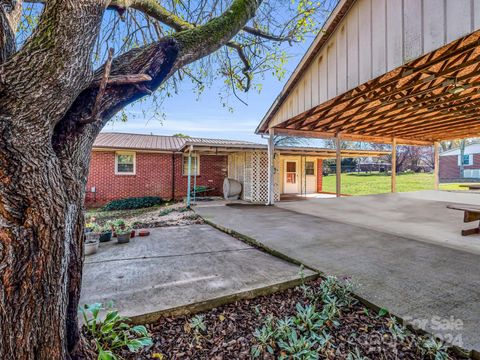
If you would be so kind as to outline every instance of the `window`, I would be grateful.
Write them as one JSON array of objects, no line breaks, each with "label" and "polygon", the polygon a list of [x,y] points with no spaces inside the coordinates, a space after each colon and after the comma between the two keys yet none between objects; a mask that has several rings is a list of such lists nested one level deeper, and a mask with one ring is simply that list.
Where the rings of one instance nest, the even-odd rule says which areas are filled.
[{"label": "window", "polygon": [[306,161],[305,164],[305,174],[308,175],[315,175],[314,164],[316,164],[312,161]]},{"label": "window", "polygon": [[[469,166],[473,165],[473,155],[471,154],[465,154],[463,157],[463,165],[465,166]],[[461,163],[461,155],[459,155],[458,158],[458,164],[460,167]]]},{"label": "window", "polygon": [[120,175],[135,175],[136,167],[136,154],[133,152],[117,152],[115,156],[115,174]]},{"label": "window", "polygon": [[[192,176],[199,175],[200,165],[200,160],[198,156],[199,155],[191,155],[191,174]],[[188,175],[188,156],[184,156],[183,159],[183,175],[186,176]]]}]

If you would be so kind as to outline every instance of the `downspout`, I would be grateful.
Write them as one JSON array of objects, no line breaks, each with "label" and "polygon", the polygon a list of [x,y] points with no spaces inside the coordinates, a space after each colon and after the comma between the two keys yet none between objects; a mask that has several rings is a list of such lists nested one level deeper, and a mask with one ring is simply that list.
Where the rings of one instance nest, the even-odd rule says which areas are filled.
[{"label": "downspout", "polygon": [[175,152],[173,152],[172,155],[172,201],[175,201],[175,166]]}]

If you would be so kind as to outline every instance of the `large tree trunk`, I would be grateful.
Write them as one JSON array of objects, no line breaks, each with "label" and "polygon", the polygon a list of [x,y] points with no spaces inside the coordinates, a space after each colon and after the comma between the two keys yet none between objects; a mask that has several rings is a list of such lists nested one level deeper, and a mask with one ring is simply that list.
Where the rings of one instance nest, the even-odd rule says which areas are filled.
[{"label": "large tree trunk", "polygon": [[83,202],[91,148],[95,137],[108,120],[123,107],[155,90],[179,68],[215,51],[235,35],[254,14],[262,0],[235,0],[225,14],[201,26],[167,37],[147,46],[133,49],[113,60],[111,75],[115,77],[145,75],[151,80],[141,84],[108,84],[101,93],[98,82],[106,70],[102,67],[93,74],[91,60],[93,44],[97,38],[103,13],[109,0],[48,0],[35,31],[19,52],[15,53],[12,38],[19,1],[8,1],[14,5],[9,11],[0,10],[0,359],[64,359],[80,357],[77,307],[80,295],[83,259]]},{"label": "large tree trunk", "polygon": [[83,191],[84,181],[81,177],[74,182],[63,174],[65,170],[50,144],[32,142],[29,136],[14,136],[15,127],[2,127],[0,133],[0,181],[4,186],[0,188],[1,205],[0,210],[0,253],[2,257],[0,263],[0,298],[2,306],[0,310],[0,359],[64,359],[78,341],[77,313],[82,265],[83,223]]}]

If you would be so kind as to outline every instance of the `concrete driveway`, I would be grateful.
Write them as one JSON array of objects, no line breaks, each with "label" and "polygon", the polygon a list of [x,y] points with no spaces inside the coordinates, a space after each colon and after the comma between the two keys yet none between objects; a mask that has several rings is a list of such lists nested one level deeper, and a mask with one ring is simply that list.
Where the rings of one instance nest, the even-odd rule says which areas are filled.
[{"label": "concrete driveway", "polygon": [[[478,328],[480,321],[480,256],[474,252],[416,239],[408,229],[410,224],[404,223],[405,235],[401,236],[387,231],[348,223],[350,216],[336,216],[342,222],[319,216],[308,215],[277,207],[236,205],[238,206],[197,207],[196,211],[204,218],[224,228],[230,229],[256,240],[265,246],[297,260],[326,274],[349,275],[359,284],[357,293],[367,300],[434,334],[442,335],[450,342],[468,349],[480,350],[480,339]],[[301,201],[297,206],[304,206],[310,201]],[[441,230],[436,235],[443,236]],[[461,218],[461,213],[455,214]],[[315,203],[308,206],[315,207]]]},{"label": "concrete driveway", "polygon": [[[299,267],[258,250],[208,225],[190,225],[151,229],[151,235],[145,238],[135,237],[127,244],[117,244],[115,240],[108,243],[102,243],[98,252],[86,258],[80,304],[105,303],[112,301],[121,314],[133,318],[138,322],[154,320],[164,312],[183,312],[187,306],[198,311],[238,299],[271,292],[282,288],[298,281]],[[307,275],[315,274],[308,270]]]}]

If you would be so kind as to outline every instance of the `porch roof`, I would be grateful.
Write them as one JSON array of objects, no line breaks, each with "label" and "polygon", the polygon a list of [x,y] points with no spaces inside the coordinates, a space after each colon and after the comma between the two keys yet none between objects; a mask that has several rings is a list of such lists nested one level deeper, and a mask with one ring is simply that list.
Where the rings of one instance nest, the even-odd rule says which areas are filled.
[{"label": "porch roof", "polygon": [[[244,151],[267,151],[267,145],[259,144],[233,144],[229,145],[221,144],[207,144],[195,142],[187,142],[182,149],[185,152],[191,151],[195,152],[213,154],[220,154],[218,155]],[[336,157],[336,149],[313,147],[301,147],[275,146],[275,151],[281,155],[289,155],[312,156],[327,159]],[[342,149],[341,152],[341,156],[345,158],[366,157],[377,157],[390,154],[391,153],[386,151],[366,150]]]},{"label": "porch roof", "polygon": [[480,136],[480,116],[478,108],[480,104],[480,29],[470,34],[439,48],[319,105],[278,124],[270,124],[278,104],[268,113],[256,130],[258,134],[265,134],[273,127],[275,134],[310,137],[329,138],[339,135],[343,140],[389,143],[395,138],[399,144],[428,145],[438,141]]}]

